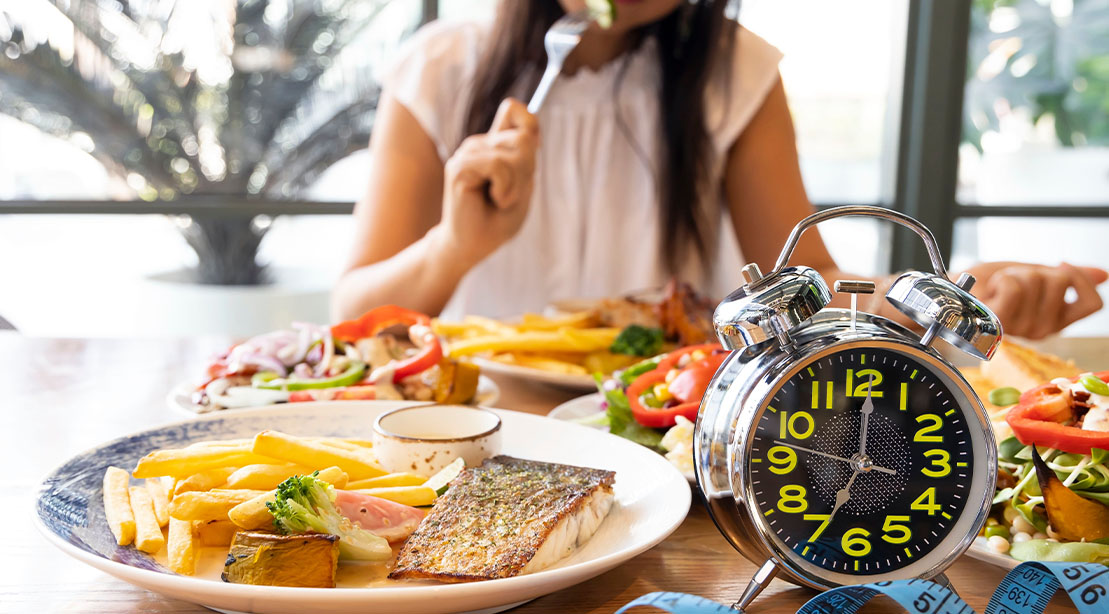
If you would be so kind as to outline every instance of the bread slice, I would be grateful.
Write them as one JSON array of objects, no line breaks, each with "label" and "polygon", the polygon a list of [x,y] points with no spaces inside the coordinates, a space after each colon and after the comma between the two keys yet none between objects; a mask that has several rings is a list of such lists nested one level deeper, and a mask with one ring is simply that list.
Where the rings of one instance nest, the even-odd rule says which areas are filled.
[{"label": "bread slice", "polygon": [[1073,377],[1079,374],[1080,370],[1072,361],[1068,361],[1053,355],[1038,352],[1029,347],[1007,340],[1001,343],[992,360],[981,363],[981,374],[997,387],[1013,387],[1023,392],[1058,377]]}]

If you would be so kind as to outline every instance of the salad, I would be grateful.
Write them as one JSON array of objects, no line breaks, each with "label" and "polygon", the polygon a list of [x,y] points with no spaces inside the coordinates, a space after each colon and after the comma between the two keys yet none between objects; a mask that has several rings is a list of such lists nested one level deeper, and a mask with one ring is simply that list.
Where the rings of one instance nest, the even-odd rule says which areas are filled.
[{"label": "salad", "polygon": [[[475,397],[480,370],[474,365],[445,358],[438,336],[432,331],[430,316],[392,305],[374,309],[356,319],[331,326],[294,322],[291,329],[275,331],[254,337],[232,347],[210,363],[207,370],[208,379],[197,387],[192,396],[193,406],[199,413],[276,403],[330,400],[364,400],[381,399],[431,401],[442,403],[467,403]],[[394,336],[391,331],[406,329],[405,337]]]},{"label": "salad", "polygon": [[611,433],[659,451],[686,476],[693,475],[693,430],[701,400],[713,376],[729,352],[715,342],[684,347],[641,361],[607,378],[595,374],[599,390],[603,397],[601,413],[578,420],[586,424],[608,427]]},{"label": "salad", "polygon": [[[984,531],[989,546],[997,552],[1006,553],[1019,560],[1086,562],[1109,564],[1109,382],[1108,372],[1086,373],[1074,378],[1058,378],[1020,394],[1004,418],[1013,435],[1000,441],[998,487],[991,516]],[[991,400],[1017,396],[1015,388],[991,391]]]}]

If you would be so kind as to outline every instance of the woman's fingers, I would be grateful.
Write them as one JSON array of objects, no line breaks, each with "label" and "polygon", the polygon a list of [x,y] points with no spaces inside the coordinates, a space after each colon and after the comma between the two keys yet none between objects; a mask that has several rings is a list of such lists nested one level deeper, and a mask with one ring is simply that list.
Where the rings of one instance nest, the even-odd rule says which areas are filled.
[{"label": "woman's fingers", "polygon": [[[1090,267],[1081,268],[1064,264],[1056,268],[1037,265],[1014,265],[998,269],[989,277],[983,297],[1001,321],[1007,334],[1038,339],[1061,330],[1070,324],[1099,310],[1103,305],[1095,285],[1105,279],[1104,271]],[[1067,302],[1068,291],[1073,288],[1076,299],[1072,302]]]},{"label": "woman's fingers", "polygon": [[[1057,269],[1046,269],[1043,273],[1043,277],[1038,304],[1026,336],[1033,339],[1040,339],[1062,328],[1067,324],[1063,322],[1063,313],[1066,307],[1065,299],[1067,290],[1071,283],[1070,276],[1067,272]],[[1033,296],[1029,300],[1035,300]]]},{"label": "woman's fingers", "polygon": [[528,111],[526,105],[514,98],[506,98],[499,107],[493,121],[490,133],[514,129],[534,135],[538,135],[538,119]]},{"label": "woman's fingers", "polygon": [[1097,276],[1067,263],[1062,263],[1059,269],[1068,273],[1070,280],[1070,287],[1074,287],[1076,294],[1076,301],[1068,303],[1063,311],[1062,324],[1061,328],[1096,312],[1102,308],[1103,302],[1095,286]]}]

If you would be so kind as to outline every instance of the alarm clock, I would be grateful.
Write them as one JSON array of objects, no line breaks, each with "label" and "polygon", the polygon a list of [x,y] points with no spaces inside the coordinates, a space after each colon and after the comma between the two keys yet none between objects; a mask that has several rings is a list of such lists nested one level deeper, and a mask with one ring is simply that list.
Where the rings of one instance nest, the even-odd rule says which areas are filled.
[{"label": "alarm clock", "polygon": [[[829,209],[807,217],[794,228],[773,270],[764,275],[754,263],[743,268],[745,283],[716,308],[713,324],[723,345],[732,352],[718,370],[703,397],[694,435],[694,470],[711,516],[722,533],[746,559],[762,565],[734,607],[741,612],[775,576],[814,589],[919,577],[947,583],[942,573],[970,544],[984,525],[993,495],[997,465],[996,445],[982,404],[961,374],[933,346],[939,338],[976,358],[989,360],[1002,335],[1000,322],[986,306],[969,293],[975,279],[966,274],[951,282],[934,238],[928,229],[908,215],[877,207],[852,206]],[[844,216],[867,216],[893,221],[911,229],[925,241],[934,272],[903,272],[890,285],[885,299],[926,331],[920,335],[884,317],[857,311],[857,295],[875,290],[872,282],[837,282],[835,291],[852,294],[852,309],[829,308],[832,292],[814,268],[786,265],[802,233],[820,222]]]}]

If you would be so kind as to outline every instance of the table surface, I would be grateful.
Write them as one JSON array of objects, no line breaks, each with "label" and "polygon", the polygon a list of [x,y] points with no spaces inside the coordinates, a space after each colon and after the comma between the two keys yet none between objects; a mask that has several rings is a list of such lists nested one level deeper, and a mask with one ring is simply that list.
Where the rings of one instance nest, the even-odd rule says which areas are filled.
[{"label": "table surface", "polygon": [[[68,457],[121,435],[182,418],[165,405],[166,392],[182,381],[192,381],[208,357],[228,344],[228,339],[112,340],[35,339],[0,332],[0,410],[4,427],[0,429],[0,457],[4,461],[0,475],[0,518],[25,518],[26,528],[8,527],[0,553],[0,612],[206,612],[202,607],[162,597],[124,583],[64,555],[29,526],[36,482]],[[534,600],[512,612],[610,612],[644,593],[662,590],[690,592],[727,604],[736,600],[757,567],[739,556],[718,532],[700,503],[695,501],[686,521],[664,542],[622,566],[572,588]],[[1004,575],[1003,570],[964,556],[947,571],[959,594],[979,613]],[[542,414],[579,393],[502,378],[500,407]],[[776,579],[749,610],[750,614],[793,613],[815,593]],[[1107,362],[1103,343],[1078,342],[1070,343],[1051,348],[1066,354],[1068,348],[1082,366],[1099,367],[1083,360]],[[865,607],[864,612],[901,612],[897,607],[881,599]],[[1056,598],[1049,612],[1074,611],[1065,598]]]}]

